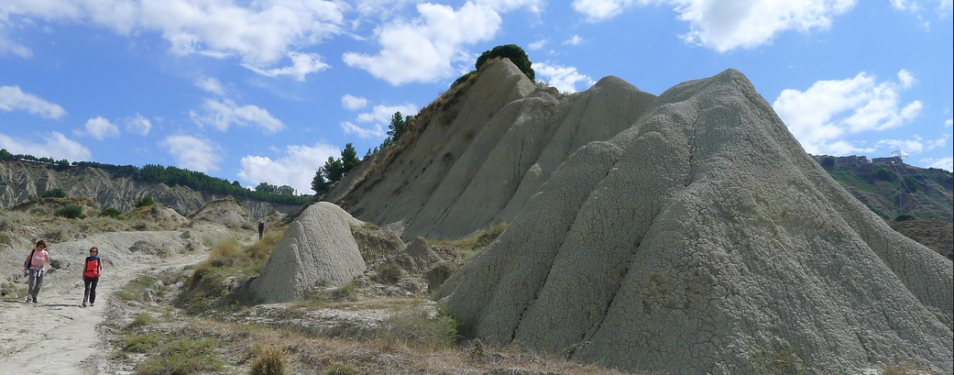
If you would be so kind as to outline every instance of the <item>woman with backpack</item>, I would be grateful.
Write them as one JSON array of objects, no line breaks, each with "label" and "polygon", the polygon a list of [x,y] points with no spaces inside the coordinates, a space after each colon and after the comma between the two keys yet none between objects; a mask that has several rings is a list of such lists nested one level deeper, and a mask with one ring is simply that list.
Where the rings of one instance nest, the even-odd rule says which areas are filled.
[{"label": "woman with backpack", "polygon": [[84,265],[83,278],[85,291],[83,301],[81,307],[87,307],[87,300],[92,307],[95,302],[97,282],[102,271],[102,266],[101,261],[98,256],[98,247],[93,247],[89,250],[90,256],[86,258]]},{"label": "woman with backpack", "polygon": [[37,302],[37,297],[41,287],[45,270],[45,265],[50,263],[50,257],[44,240],[39,240],[24,264],[24,272],[29,278],[26,302],[33,302],[35,307]]}]

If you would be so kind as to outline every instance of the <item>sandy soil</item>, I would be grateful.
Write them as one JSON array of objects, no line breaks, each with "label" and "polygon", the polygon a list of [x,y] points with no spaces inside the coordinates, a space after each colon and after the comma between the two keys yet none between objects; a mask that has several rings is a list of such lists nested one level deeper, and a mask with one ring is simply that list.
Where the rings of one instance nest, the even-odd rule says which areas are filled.
[{"label": "sandy soil", "polygon": [[[36,305],[22,300],[0,302],[0,374],[51,374],[61,375],[98,373],[109,356],[97,332],[97,325],[106,319],[107,299],[136,277],[158,268],[199,263],[205,256],[204,251],[188,252],[185,244],[198,242],[194,236],[182,236],[182,231],[162,232],[122,232],[97,234],[82,240],[50,245],[51,257],[61,262],[61,268],[47,274]],[[80,267],[91,246],[100,247],[104,270],[97,288],[96,306],[80,307],[84,291]],[[16,281],[18,286],[26,284],[26,278],[18,276]],[[143,251],[142,240],[154,246]],[[163,254],[157,254],[149,249],[159,249]]]}]

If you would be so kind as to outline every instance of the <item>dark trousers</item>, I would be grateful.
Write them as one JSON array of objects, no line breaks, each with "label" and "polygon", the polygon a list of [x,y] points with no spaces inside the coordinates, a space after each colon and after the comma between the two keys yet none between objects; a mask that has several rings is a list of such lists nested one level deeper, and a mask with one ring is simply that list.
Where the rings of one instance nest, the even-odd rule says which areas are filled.
[{"label": "dark trousers", "polygon": [[83,302],[95,303],[96,293],[96,288],[98,281],[99,277],[88,277],[84,276],[83,278],[85,289]]}]

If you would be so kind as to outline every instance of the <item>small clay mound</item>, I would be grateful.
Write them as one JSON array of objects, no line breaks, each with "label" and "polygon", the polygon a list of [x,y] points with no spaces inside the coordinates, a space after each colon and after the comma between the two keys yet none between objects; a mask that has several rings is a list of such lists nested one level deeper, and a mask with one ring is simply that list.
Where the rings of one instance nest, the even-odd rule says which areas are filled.
[{"label": "small clay mound", "polygon": [[244,223],[252,222],[252,217],[248,211],[238,204],[238,203],[233,197],[226,197],[226,198],[214,200],[201,207],[191,218],[195,221],[205,221],[219,223],[234,228],[238,228]]},{"label": "small clay mound", "polygon": [[146,221],[157,224],[161,227],[166,228],[176,228],[188,225],[190,221],[171,208],[156,203],[151,205],[137,208],[123,214],[123,217],[127,220],[133,221],[137,220]]},{"label": "small clay mound", "polygon": [[305,209],[297,219],[290,224],[283,237],[273,251],[265,267],[258,278],[252,281],[251,289],[257,300],[265,303],[282,302],[303,298],[307,290],[321,286],[339,286],[347,283],[363,273],[367,268],[351,230],[352,225],[359,226],[363,224],[336,205],[325,202],[319,202]]},{"label": "small clay mound", "polygon": [[954,365],[954,270],[950,261],[898,233],[844,189],[807,155],[772,109],[740,72],[729,70],[710,78],[683,83],[662,94],[633,126],[606,142],[591,142],[577,151],[557,168],[499,238],[445,282],[438,293],[456,319],[473,334],[492,344],[512,344],[617,368],[676,374],[859,373],[888,364],[912,365],[938,373],[949,373]]}]

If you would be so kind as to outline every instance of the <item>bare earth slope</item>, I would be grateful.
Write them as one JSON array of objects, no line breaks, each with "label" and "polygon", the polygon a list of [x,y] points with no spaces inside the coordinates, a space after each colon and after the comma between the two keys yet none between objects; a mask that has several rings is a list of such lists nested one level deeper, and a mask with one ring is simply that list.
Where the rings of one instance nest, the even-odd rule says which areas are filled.
[{"label": "bare earth slope", "polygon": [[894,231],[837,183],[805,153],[771,108],[740,72],[729,70],[710,78],[683,83],[662,94],[633,126],[608,141],[589,143],[563,162],[496,241],[444,284],[439,293],[457,319],[481,338],[497,344],[514,343],[612,367],[689,374],[753,373],[761,363],[777,363],[779,359],[822,373],[854,373],[883,364],[911,364],[950,374],[954,360],[952,262]]},{"label": "bare earth slope", "polygon": [[507,59],[483,67],[477,79],[448,99],[447,108],[431,118],[417,139],[395,158],[386,160],[373,159],[369,164],[378,164],[376,169],[366,172],[363,168],[352,173],[367,173],[367,177],[357,182],[347,180],[328,195],[329,199],[362,220],[385,224],[403,221],[407,227],[402,238],[409,240],[419,236],[434,238],[459,238],[497,223],[511,221],[556,168],[571,154],[589,141],[609,139],[636,121],[655,97],[615,77],[604,78],[587,91],[559,100],[557,91],[540,89]]}]

